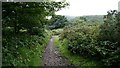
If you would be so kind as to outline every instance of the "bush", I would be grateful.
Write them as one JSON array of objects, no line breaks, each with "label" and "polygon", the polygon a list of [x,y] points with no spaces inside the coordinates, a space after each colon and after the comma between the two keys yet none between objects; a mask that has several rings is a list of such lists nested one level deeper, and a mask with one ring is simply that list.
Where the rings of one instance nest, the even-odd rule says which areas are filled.
[{"label": "bush", "polygon": [[2,57],[3,55],[2,62],[2,66],[40,66],[42,60],[43,52],[45,48],[45,45],[46,47],[48,41],[50,37],[49,38],[50,34],[49,36],[46,32],[44,33],[45,37],[40,36],[36,35],[30,35],[26,34],[25,36],[25,34],[21,35],[22,34],[14,36],[10,35],[12,36],[7,36],[3,37],[2,42]]},{"label": "bush", "polygon": [[67,39],[68,43],[68,50],[69,50],[73,53],[79,55],[80,55],[91,58],[101,61],[105,64],[103,65],[109,66],[120,65],[120,50],[119,41],[116,39],[118,39],[117,34],[118,36],[118,28],[115,28],[119,26],[115,24],[118,24],[117,19],[115,15],[117,15],[116,13],[112,12],[110,14],[109,12],[106,18],[106,21],[102,24],[97,24],[99,23],[93,24],[89,24],[85,22],[81,22],[77,21],[73,23],[73,24],[66,27],[64,29],[61,35],[61,39]]}]

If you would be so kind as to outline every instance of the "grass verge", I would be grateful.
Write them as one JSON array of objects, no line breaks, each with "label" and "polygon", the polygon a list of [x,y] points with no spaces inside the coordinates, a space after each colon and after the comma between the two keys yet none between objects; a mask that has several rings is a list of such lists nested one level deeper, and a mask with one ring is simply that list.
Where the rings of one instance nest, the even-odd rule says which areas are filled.
[{"label": "grass verge", "polygon": [[63,40],[59,40],[59,36],[56,36],[55,39],[54,43],[55,45],[59,50],[62,56],[67,58],[70,62],[79,68],[83,67],[87,67],[86,66],[90,68],[100,68],[102,66],[101,62],[93,60],[88,58],[84,58],[84,57],[73,54],[68,50],[66,40],[65,39]]}]

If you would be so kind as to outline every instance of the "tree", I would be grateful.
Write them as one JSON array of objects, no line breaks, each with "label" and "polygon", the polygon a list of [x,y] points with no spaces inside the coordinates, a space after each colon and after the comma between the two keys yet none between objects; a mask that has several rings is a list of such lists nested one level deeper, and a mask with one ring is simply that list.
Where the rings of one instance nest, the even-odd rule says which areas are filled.
[{"label": "tree", "polygon": [[53,15],[51,19],[51,22],[49,28],[50,26],[50,29],[63,28],[66,24],[66,22],[68,22],[66,17],[65,16],[57,15]]},{"label": "tree", "polygon": [[28,32],[31,32],[32,29],[36,27],[42,29],[45,27],[43,26],[47,24],[46,18],[46,16],[53,15],[54,15],[56,11],[60,10],[60,9],[65,7],[69,4],[65,2],[56,2],[50,1],[52,2],[8,2],[10,3],[6,2],[3,2],[2,7],[2,12],[3,16],[2,18],[3,24],[2,22],[3,26],[3,31],[4,33],[4,29],[5,29],[9,27],[13,30],[15,34],[18,34],[20,31],[20,29],[27,29]]},{"label": "tree", "polygon": [[100,34],[101,38],[100,39],[105,41],[108,40],[114,42],[118,41],[116,40],[117,36],[116,34],[117,30],[116,32],[117,29],[116,28],[117,24],[116,26],[117,22],[117,19],[116,21],[117,18],[116,19],[117,12],[116,10],[111,11],[113,10],[107,12],[108,14],[104,16],[104,24],[101,25],[100,30],[101,28]]}]

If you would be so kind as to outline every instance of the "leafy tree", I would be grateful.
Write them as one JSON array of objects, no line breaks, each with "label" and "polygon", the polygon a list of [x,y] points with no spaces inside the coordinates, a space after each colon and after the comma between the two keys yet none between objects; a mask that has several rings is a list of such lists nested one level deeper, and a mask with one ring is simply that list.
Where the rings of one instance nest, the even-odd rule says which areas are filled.
[{"label": "leafy tree", "polygon": [[43,28],[45,24],[47,24],[46,20],[46,16],[53,15],[55,14],[53,13],[68,5],[68,3],[62,2],[13,2],[7,3],[9,2],[3,2],[2,6],[2,10],[3,18],[2,16],[3,22],[3,29],[9,27],[10,27],[14,29],[14,33],[19,33],[20,29],[27,29],[29,31],[33,29],[35,27],[37,27],[41,29]]},{"label": "leafy tree", "polygon": [[112,11],[108,11],[108,14],[104,16],[104,24],[102,24],[100,28],[102,30],[100,32],[101,40],[108,40],[114,42],[118,40],[116,40],[117,36],[116,34],[117,30],[116,32],[116,26],[117,22],[116,17],[117,11],[113,10],[115,11],[110,10]]},{"label": "leafy tree", "polygon": [[115,10],[110,10],[112,11],[108,11],[108,14],[104,16],[104,23],[105,24],[101,25],[100,29],[100,33],[99,38],[98,40],[102,41],[100,42],[101,44],[100,45],[105,48],[107,53],[109,56],[106,55],[106,58],[103,59],[103,62],[105,62],[105,65],[118,65],[119,67],[120,60],[119,62],[120,58],[120,54],[119,56],[120,50],[120,45],[119,47],[120,42],[119,37],[120,39],[119,35],[120,37],[119,32],[120,34],[119,29],[120,25],[119,27],[120,20],[119,16],[120,16],[119,14],[120,13]]},{"label": "leafy tree", "polygon": [[66,17],[65,16],[57,15],[53,15],[51,19],[51,22],[49,28],[50,26],[50,29],[63,28],[66,24],[66,22],[68,22]]}]

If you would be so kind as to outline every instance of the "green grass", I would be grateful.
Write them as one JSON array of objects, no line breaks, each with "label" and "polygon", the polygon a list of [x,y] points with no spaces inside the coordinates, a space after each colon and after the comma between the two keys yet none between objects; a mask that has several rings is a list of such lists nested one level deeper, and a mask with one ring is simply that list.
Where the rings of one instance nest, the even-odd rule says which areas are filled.
[{"label": "green grass", "polygon": [[101,66],[102,66],[101,62],[96,61],[88,58],[84,58],[84,57],[73,54],[67,49],[67,44],[65,38],[63,41],[59,40],[59,37],[57,36],[56,35],[54,43],[55,45],[59,50],[62,56],[66,57],[70,62],[79,68],[80,66],[85,67],[83,66],[87,66],[91,68],[96,67],[97,68]]},{"label": "green grass", "polygon": [[34,49],[31,50],[31,49],[23,47],[21,48],[19,48],[19,50],[23,59],[23,60],[27,59],[27,61],[25,65],[32,66],[40,66],[41,62],[42,64],[43,52],[44,50],[46,45],[43,45],[37,44],[36,48],[35,46]]}]

